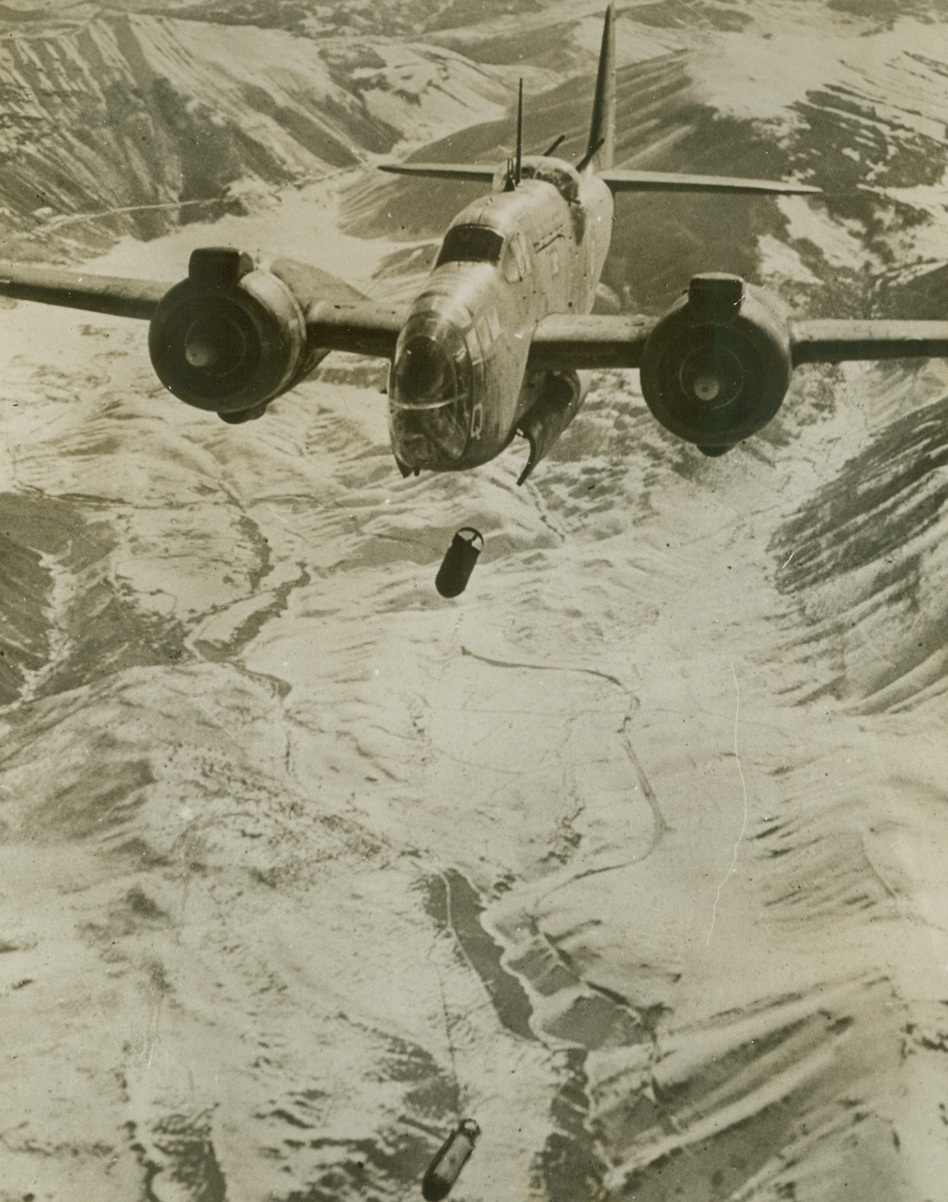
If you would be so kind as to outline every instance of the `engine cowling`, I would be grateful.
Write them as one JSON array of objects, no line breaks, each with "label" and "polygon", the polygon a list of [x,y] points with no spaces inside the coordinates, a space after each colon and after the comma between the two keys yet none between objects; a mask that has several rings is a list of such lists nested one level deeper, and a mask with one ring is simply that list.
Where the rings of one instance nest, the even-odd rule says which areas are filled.
[{"label": "engine cowling", "polygon": [[261,415],[269,401],[290,387],[305,369],[307,358],[306,322],[302,309],[286,283],[271,272],[255,269],[251,257],[229,248],[201,248],[191,254],[188,278],[171,288],[160,301],[149,327],[149,349],[153,367],[164,386],[181,400],[203,410],[216,412],[226,421],[237,422]]},{"label": "engine cowling", "polygon": [[693,276],[688,291],[656,325],[643,348],[640,385],[651,412],[665,428],[711,455],[719,454],[763,428],[777,414],[789,386],[792,367],[787,318],[779,301],[766,291],[747,284],[740,277],[718,273]]}]

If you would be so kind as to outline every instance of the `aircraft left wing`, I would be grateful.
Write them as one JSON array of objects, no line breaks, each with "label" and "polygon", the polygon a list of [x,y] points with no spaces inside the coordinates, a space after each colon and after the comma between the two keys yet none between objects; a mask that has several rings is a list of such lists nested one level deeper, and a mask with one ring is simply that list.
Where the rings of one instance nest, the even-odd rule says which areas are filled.
[{"label": "aircraft left wing", "polygon": [[262,414],[269,402],[304,379],[332,349],[392,359],[405,312],[375,304],[342,280],[317,267],[282,258],[257,265],[250,256],[230,247],[207,247],[192,252],[187,278],[175,284],[0,262],[0,296],[148,321],[149,353],[158,378],[174,396],[235,423]]},{"label": "aircraft left wing", "polygon": [[117,277],[98,276],[54,268],[37,267],[0,261],[0,294],[11,298],[80,309],[99,313],[144,320],[151,319],[161,299],[172,284]]},{"label": "aircraft left wing", "polygon": [[[263,271],[276,277],[285,286],[304,313],[308,342],[318,348],[391,357],[405,312],[370,302],[358,291],[329,272],[285,259],[266,264]],[[39,267],[0,260],[0,296],[122,317],[150,321],[173,283],[89,274],[66,269]],[[246,260],[227,278],[207,274],[203,269],[212,255],[217,263],[226,255],[236,264],[235,251],[216,249],[197,252],[187,280],[193,292],[203,292],[210,298],[261,268],[255,268]]]},{"label": "aircraft left wing", "polygon": [[366,301],[355,304],[335,304],[329,301],[320,301],[311,305],[307,313],[307,329],[312,345],[327,351],[335,350],[388,359],[394,358],[396,341],[407,315],[407,308],[392,308]]}]

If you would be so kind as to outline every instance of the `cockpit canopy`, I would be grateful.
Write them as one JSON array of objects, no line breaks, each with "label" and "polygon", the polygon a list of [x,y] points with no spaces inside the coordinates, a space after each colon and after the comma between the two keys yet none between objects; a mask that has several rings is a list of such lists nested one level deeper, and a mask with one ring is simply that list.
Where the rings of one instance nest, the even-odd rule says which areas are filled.
[{"label": "cockpit canopy", "polygon": [[460,224],[449,229],[444,239],[437,261],[436,266],[451,262],[485,262],[495,265],[499,260],[503,249],[504,241],[503,236],[491,227],[477,224]]},{"label": "cockpit canopy", "polygon": [[[578,203],[580,190],[580,177],[577,169],[563,159],[544,156],[524,156],[521,163],[521,181],[535,179],[551,184],[568,203]],[[510,182],[510,165],[505,165],[495,173],[492,186],[494,191],[508,191]]]}]

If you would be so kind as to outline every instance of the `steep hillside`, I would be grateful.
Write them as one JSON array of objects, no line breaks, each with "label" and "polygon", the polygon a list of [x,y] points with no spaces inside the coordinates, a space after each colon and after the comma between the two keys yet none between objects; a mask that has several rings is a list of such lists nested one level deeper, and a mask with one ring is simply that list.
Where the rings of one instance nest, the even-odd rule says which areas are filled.
[{"label": "steep hillside", "polygon": [[145,15],[128,16],[105,13],[48,32],[40,21],[7,36],[0,71],[5,116],[0,143],[0,231],[8,257],[47,257],[108,246],[119,233],[149,239],[186,221],[206,221],[262,203],[271,190],[356,164],[367,154],[389,151],[409,128],[415,137],[458,123],[472,107],[488,106],[503,94],[493,73],[446,51],[402,44],[309,38],[251,24],[223,25]]},{"label": "steep hillside", "polygon": [[[944,291],[925,297],[917,279],[942,268],[944,212],[939,187],[944,170],[944,63],[930,52],[934,30],[929,12],[880,23],[881,9],[856,16],[843,10],[825,16],[819,39],[814,39],[791,6],[771,2],[744,12],[724,4],[634,6],[619,24],[617,163],[638,168],[801,179],[825,190],[822,201],[660,196],[620,197],[607,281],[631,308],[655,311],[669,304],[692,273],[722,269],[785,285],[794,301],[814,312],[853,315],[872,308],[892,315],[923,299],[919,316],[940,317]],[[435,35],[445,44],[497,64],[566,65],[572,78],[550,85],[538,74],[527,81],[525,136],[530,150],[538,152],[565,133],[561,154],[575,158],[583,153],[589,124],[590,74],[597,46],[592,15],[561,4],[547,13],[503,22],[488,35],[476,28]],[[363,234],[380,229],[414,238],[435,238],[471,191],[463,186],[434,190],[417,181],[368,178],[352,188],[350,230]],[[499,162],[511,152],[515,116],[510,108],[503,119],[473,126],[415,150],[418,159]],[[706,53],[708,35],[716,37],[714,54]]]},{"label": "steep hillside", "polygon": [[948,621],[943,521],[948,505],[946,399],[925,406],[907,405],[909,411],[886,427],[884,434],[846,463],[838,478],[823,488],[781,530],[773,549],[782,562],[777,575],[778,587],[804,608],[805,618],[793,616],[806,680],[813,685],[813,660],[817,654],[833,665],[831,680],[821,687],[856,701],[869,711],[907,708],[948,691],[948,669],[943,634]]}]

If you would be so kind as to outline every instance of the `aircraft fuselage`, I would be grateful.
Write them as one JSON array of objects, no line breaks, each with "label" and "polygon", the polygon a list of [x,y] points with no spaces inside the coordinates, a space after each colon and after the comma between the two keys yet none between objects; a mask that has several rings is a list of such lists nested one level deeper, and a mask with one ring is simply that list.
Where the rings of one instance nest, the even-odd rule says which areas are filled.
[{"label": "aircraft fuselage", "polygon": [[505,189],[504,173],[499,172],[492,192],[464,208],[452,222],[426,285],[413,302],[397,342],[389,389],[389,425],[393,450],[402,470],[464,470],[490,461],[510,442],[519,421],[542,389],[545,376],[526,372],[532,335],[539,321],[551,313],[590,313],[610,242],[613,206],[610,190],[594,173],[581,173],[561,159],[539,157],[523,159],[521,182]]}]

